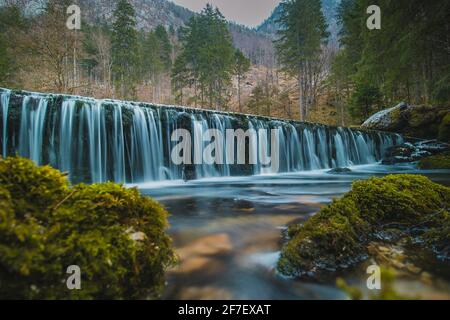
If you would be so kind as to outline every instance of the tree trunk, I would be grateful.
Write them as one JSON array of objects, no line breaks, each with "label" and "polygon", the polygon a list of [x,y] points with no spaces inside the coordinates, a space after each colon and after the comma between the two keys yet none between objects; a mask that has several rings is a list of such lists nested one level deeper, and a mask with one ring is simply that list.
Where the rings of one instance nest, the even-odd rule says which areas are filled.
[{"label": "tree trunk", "polygon": [[302,78],[301,72],[300,70],[298,77],[298,83],[299,101],[299,113],[300,121],[303,121],[303,101]]},{"label": "tree trunk", "polygon": [[242,112],[241,99],[241,78],[239,74],[238,76],[238,100],[239,112],[243,113]]}]

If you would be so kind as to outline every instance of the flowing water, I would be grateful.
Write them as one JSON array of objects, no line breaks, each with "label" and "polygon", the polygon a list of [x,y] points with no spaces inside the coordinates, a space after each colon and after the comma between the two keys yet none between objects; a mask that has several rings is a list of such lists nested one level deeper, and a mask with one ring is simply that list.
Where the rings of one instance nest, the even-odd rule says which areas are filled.
[{"label": "flowing water", "polygon": [[[282,233],[288,224],[305,220],[334,198],[348,191],[352,181],[392,173],[422,173],[439,183],[450,184],[450,171],[417,171],[413,165],[387,166],[374,164],[352,167],[352,172],[347,174],[330,174],[323,170],[297,173],[234,178],[142,184],[138,185],[142,193],[150,195],[163,203],[171,214],[169,231],[174,240],[181,263],[169,273],[168,284],[164,298],[173,299],[336,299],[346,298],[344,294],[335,287],[336,274],[319,281],[288,279],[276,273],[275,268],[283,240]],[[413,297],[450,299],[450,278],[448,263],[434,265],[428,260],[419,273],[398,279],[395,286],[399,291]],[[365,263],[343,274],[348,282],[364,290],[367,277]],[[445,268],[442,273],[438,268]]]},{"label": "flowing water", "polygon": [[[138,186],[143,193],[154,197],[163,203],[171,214],[171,232],[181,264],[169,272],[168,283],[164,298],[251,298],[264,299],[343,298],[343,293],[334,287],[334,279],[318,282],[309,282],[283,278],[275,272],[275,266],[282,243],[282,232],[289,223],[303,221],[316,212],[333,198],[348,191],[353,180],[396,172],[418,172],[411,166],[395,167],[378,165],[386,149],[403,141],[401,135],[363,131],[290,121],[172,106],[165,106],[110,100],[98,100],[84,97],[12,91],[0,88],[0,144],[3,157],[16,154],[33,159],[38,164],[49,164],[63,171],[67,171],[72,182],[99,182],[112,180]],[[179,139],[171,139],[174,130],[181,128],[192,133],[193,158],[199,157],[196,151],[206,148],[209,142],[208,129],[216,129],[225,137],[227,129],[278,129],[280,170],[274,173],[260,163],[244,166],[198,163],[190,167],[173,164],[170,154]],[[445,276],[432,275],[430,283],[424,284],[420,277],[405,282],[404,286],[413,292],[417,288],[433,297],[448,296],[450,291]],[[258,134],[255,141],[267,141],[265,150],[257,150],[256,143],[248,143],[248,150],[252,150],[261,158],[275,146],[268,136]],[[446,183],[450,181],[449,172],[428,172],[431,178]],[[353,172],[343,175],[333,175],[325,172],[334,167],[351,167]],[[357,271],[350,280],[362,283]],[[215,151],[225,155],[225,144]],[[185,182],[187,178],[198,179]]]},{"label": "flowing water", "polygon": [[[68,173],[73,182],[98,182],[111,181],[133,183],[185,179],[196,179],[313,170],[373,163],[381,159],[386,149],[404,141],[400,135],[370,131],[363,131],[299,122],[173,106],[166,106],[111,100],[100,100],[84,97],[23,92],[13,92],[0,88],[1,116],[1,143],[3,156],[16,154],[33,159],[38,164],[48,164]],[[190,166],[175,165],[170,155],[179,142],[176,129],[185,129],[191,136],[192,156],[188,158],[195,163]],[[230,131],[241,130],[249,133],[248,140],[241,140],[245,149],[241,155],[250,160],[250,154],[254,154],[257,161],[241,166],[236,164],[239,159],[238,151],[228,158],[228,144],[239,146],[239,139],[228,135]],[[210,165],[201,157],[210,145],[215,146],[213,154],[227,155],[226,161]],[[278,168],[263,165],[268,153],[275,150],[279,146],[277,157],[279,164]],[[224,141],[216,144],[217,138],[212,138],[209,129],[215,129]],[[271,130],[276,130],[277,134],[272,140]]]}]

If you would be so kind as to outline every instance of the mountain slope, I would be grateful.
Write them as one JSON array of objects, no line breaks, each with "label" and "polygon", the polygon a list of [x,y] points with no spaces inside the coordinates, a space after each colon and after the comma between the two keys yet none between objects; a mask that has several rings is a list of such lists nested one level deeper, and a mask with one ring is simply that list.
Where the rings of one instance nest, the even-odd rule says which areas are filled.
[{"label": "mountain slope", "polygon": [[[176,29],[186,24],[190,18],[197,14],[168,0],[128,0],[135,7],[138,28],[147,31],[153,29],[158,25],[171,26]],[[272,41],[267,35],[250,28],[230,22],[229,29],[233,38],[234,45],[242,51],[251,59],[253,63],[267,65],[272,62],[274,53]],[[116,0],[78,0],[76,1],[80,6],[84,18],[89,22],[94,23],[103,21],[110,22],[114,11]]]},{"label": "mountain slope", "polygon": [[[171,26],[177,28],[185,24],[195,13],[183,7],[177,5],[170,1],[164,0],[128,0],[134,6],[136,13],[137,25],[139,29],[148,30],[152,29],[158,25]],[[76,0],[75,2],[80,5],[83,16],[90,22],[97,22],[101,20],[106,21],[111,21],[117,0],[98,0],[94,1],[90,0]]]},{"label": "mountain slope", "polygon": [[[129,0],[135,9],[138,29],[146,31],[152,30],[159,25],[163,25],[167,28],[172,26],[175,30],[186,24],[192,16],[196,15],[196,13],[188,9],[167,0]],[[256,64],[260,64],[272,67],[274,59],[274,50],[271,37],[267,34],[247,27],[230,22],[229,27],[235,47],[239,49]],[[114,11],[116,6],[117,0],[73,0],[73,3],[80,6],[82,16],[85,21],[90,24],[96,24],[101,23],[112,24]],[[35,13],[44,6],[47,0],[26,0],[27,11]],[[0,0],[0,6],[3,5],[5,0]]]},{"label": "mountain slope", "polygon": [[[321,0],[322,4],[322,10],[325,17],[328,25],[328,29],[331,34],[331,39],[337,39],[338,33],[337,19],[336,16],[337,10],[341,0]],[[277,22],[281,15],[281,5],[278,5],[273,11],[271,15],[260,25],[255,29],[259,32],[267,34],[275,37],[277,31],[280,27]]]}]

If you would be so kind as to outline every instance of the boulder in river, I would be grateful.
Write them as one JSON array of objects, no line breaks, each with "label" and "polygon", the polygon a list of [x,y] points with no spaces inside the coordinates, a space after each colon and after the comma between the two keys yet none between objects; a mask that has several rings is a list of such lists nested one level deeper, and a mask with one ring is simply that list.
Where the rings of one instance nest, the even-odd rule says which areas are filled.
[{"label": "boulder in river", "polygon": [[352,172],[352,170],[348,168],[344,167],[336,167],[338,168],[334,168],[328,171],[327,172],[327,173],[332,174],[340,174]]},{"label": "boulder in river", "polygon": [[450,169],[450,152],[446,152],[440,154],[434,155],[421,159],[418,164],[419,169]]},{"label": "boulder in river", "polygon": [[382,160],[382,164],[390,165],[398,163],[414,162],[426,157],[443,152],[449,149],[449,145],[439,142],[435,140],[427,140],[425,141],[420,141],[415,143],[407,142],[400,145],[389,147],[385,152],[384,156]]}]

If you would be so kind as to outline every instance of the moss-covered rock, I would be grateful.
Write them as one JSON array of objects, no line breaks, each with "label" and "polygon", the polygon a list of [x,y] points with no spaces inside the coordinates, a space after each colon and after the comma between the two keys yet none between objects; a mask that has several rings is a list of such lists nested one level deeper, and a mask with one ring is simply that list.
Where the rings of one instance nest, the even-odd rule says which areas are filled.
[{"label": "moss-covered rock", "polygon": [[441,141],[450,141],[450,112],[448,112],[444,117],[440,124],[439,129],[438,135],[438,139]]},{"label": "moss-covered rock", "polygon": [[418,164],[419,169],[450,169],[450,152],[445,152],[445,153],[434,155],[421,159]]},{"label": "moss-covered rock", "polygon": [[394,107],[379,112],[373,115],[364,122],[361,127],[367,129],[379,130],[399,133],[411,137],[426,139],[437,139],[444,142],[450,142],[450,106],[408,105],[403,102]]},{"label": "moss-covered rock", "polygon": [[[170,239],[165,232],[167,225],[167,213],[160,204],[148,197],[141,196],[136,189],[127,189],[119,185],[111,183],[69,186],[65,176],[58,171],[49,167],[36,167],[31,160],[19,158],[8,158],[0,161],[0,282],[0,298],[51,299],[95,298],[99,299],[111,298],[118,299],[151,298],[159,296],[164,284],[164,270],[175,262],[175,258]],[[81,290],[68,290],[65,281],[69,275],[65,272],[70,265],[78,265],[81,269]]]},{"label": "moss-covered rock", "polygon": [[440,216],[436,214],[450,207],[450,188],[434,183],[425,177],[417,175],[390,175],[382,178],[372,178],[368,180],[353,182],[352,190],[339,199],[334,201],[308,220],[302,225],[298,225],[289,229],[290,240],[284,245],[278,264],[278,270],[285,275],[293,276],[312,275],[319,271],[334,271],[338,269],[343,269],[363,260],[369,256],[367,246],[373,240],[380,240],[383,231],[389,229],[390,233],[397,231],[403,237],[413,234],[411,228],[417,224],[426,222],[427,228],[421,229],[418,236],[423,238],[422,244],[433,250],[450,250],[442,245],[442,239],[448,239],[448,220],[446,215]]}]

